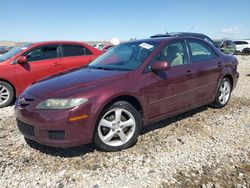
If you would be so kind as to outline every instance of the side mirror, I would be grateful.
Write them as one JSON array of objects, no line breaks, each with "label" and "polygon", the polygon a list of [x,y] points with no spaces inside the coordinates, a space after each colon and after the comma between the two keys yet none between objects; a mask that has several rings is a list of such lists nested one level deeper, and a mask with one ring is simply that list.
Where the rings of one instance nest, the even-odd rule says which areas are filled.
[{"label": "side mirror", "polygon": [[167,61],[157,61],[152,65],[151,69],[152,71],[156,71],[167,70],[170,68]]},{"label": "side mirror", "polygon": [[25,57],[27,56],[21,56],[17,59],[17,63],[20,64],[24,64],[28,62],[27,58]]}]

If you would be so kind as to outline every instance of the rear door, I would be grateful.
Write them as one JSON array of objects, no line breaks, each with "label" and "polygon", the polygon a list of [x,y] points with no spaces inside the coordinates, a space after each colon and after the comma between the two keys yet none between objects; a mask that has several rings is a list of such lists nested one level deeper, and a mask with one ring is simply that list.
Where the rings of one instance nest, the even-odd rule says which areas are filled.
[{"label": "rear door", "polygon": [[206,43],[200,40],[192,39],[188,39],[187,42],[190,54],[191,60],[190,64],[191,63],[196,67],[198,80],[197,78],[195,91],[193,96],[195,101],[195,103],[205,101],[211,99],[211,98],[215,92],[219,80],[222,67],[222,63],[221,59],[211,47]]},{"label": "rear door", "polygon": [[45,77],[58,73],[62,71],[59,54],[59,46],[57,45],[46,45],[42,46],[36,47],[24,54],[27,57],[28,63],[22,64],[16,64],[15,67],[16,75],[18,82],[19,86],[22,91],[30,85],[36,81]]},{"label": "rear door", "polygon": [[81,45],[75,44],[63,44],[61,45],[62,59],[62,64],[63,70],[68,70],[73,69],[78,67],[82,67],[89,64],[90,62],[96,58],[96,55],[93,55],[93,54],[88,48]]}]

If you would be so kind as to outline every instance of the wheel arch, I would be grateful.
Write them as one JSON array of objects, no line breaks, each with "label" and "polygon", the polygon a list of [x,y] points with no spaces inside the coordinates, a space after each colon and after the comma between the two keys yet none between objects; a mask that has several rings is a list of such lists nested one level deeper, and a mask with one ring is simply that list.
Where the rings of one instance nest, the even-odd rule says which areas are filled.
[{"label": "wheel arch", "polygon": [[222,77],[224,78],[228,78],[230,80],[232,88],[234,88],[234,80],[232,75],[230,74],[226,74]]},{"label": "wheel arch", "polygon": [[102,107],[101,111],[107,107],[111,105],[116,102],[120,101],[124,101],[129,103],[139,112],[142,117],[143,117],[144,113],[143,108],[140,102],[135,96],[129,95],[119,95],[121,96],[117,96],[113,98],[106,102],[104,106]]},{"label": "wheel arch", "polygon": [[[244,54],[246,53],[246,54],[249,54],[250,53],[250,48],[249,47],[247,47],[243,49],[242,52]],[[247,53],[248,52],[248,53]]]}]

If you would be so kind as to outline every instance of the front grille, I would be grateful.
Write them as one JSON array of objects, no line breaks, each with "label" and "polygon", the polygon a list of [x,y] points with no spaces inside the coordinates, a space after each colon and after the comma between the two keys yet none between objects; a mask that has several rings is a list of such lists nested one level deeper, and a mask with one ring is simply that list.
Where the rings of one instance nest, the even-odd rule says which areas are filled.
[{"label": "front grille", "polygon": [[21,132],[24,134],[31,136],[34,136],[34,126],[29,125],[20,121],[21,120],[17,120],[17,124],[18,128],[20,131]]},{"label": "front grille", "polygon": [[49,139],[54,140],[64,140],[65,135],[65,131],[48,131],[48,133]]},{"label": "front grille", "polygon": [[28,98],[20,96],[18,99],[18,104],[22,107],[24,107],[30,105],[32,102],[33,101],[35,100],[31,98]]}]

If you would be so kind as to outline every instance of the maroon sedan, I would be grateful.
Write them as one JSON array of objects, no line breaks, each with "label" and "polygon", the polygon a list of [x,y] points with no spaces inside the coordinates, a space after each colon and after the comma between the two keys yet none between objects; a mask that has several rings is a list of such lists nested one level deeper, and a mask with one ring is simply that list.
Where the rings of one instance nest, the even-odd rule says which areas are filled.
[{"label": "maroon sedan", "polygon": [[236,85],[239,75],[237,71],[238,60],[232,55],[225,55],[204,40],[193,37],[163,37],[136,41],[120,44],[96,59],[87,68],[66,73],[40,82],[28,88],[19,98],[15,107],[18,127],[26,139],[50,146],[63,147],[76,146],[93,142],[98,147],[106,151],[115,151],[125,149],[135,144],[142,127],[171,116],[211,103],[218,108],[222,108],[228,103],[232,90]]}]

